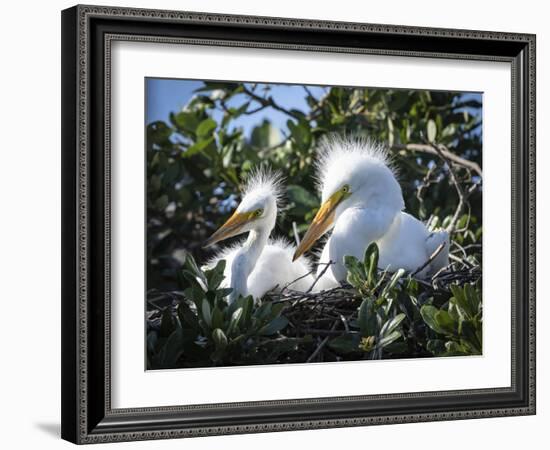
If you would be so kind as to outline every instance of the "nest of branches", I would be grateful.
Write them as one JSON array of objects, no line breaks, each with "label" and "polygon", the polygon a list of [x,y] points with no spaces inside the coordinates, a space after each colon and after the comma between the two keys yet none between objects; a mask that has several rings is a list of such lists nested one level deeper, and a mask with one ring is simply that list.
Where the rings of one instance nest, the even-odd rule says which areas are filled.
[{"label": "nest of branches", "polygon": [[[288,288],[284,289],[280,292],[269,292],[263,299],[273,302],[285,304],[281,312],[290,322],[285,332],[285,336],[296,338],[313,337],[317,345],[315,349],[308,358],[306,362],[339,360],[343,359],[334,354],[327,346],[332,338],[352,334],[360,321],[360,308],[365,298],[365,294],[347,282],[340,286],[320,292],[298,292]],[[481,280],[481,266],[468,263],[465,259],[451,263],[428,279],[422,279],[411,276],[404,276],[398,282],[398,288],[404,291],[410,290],[411,281],[415,286],[413,303],[420,308],[423,304],[434,299],[440,299],[439,303],[445,303],[452,294],[451,286],[463,286],[467,284],[475,285]],[[380,282],[376,288],[369,293],[374,298],[379,298],[386,286],[385,282]],[[407,305],[400,303],[404,297],[398,295],[396,307],[404,312],[409,313]],[[388,283],[391,278],[379,270],[378,276],[387,278]]]}]

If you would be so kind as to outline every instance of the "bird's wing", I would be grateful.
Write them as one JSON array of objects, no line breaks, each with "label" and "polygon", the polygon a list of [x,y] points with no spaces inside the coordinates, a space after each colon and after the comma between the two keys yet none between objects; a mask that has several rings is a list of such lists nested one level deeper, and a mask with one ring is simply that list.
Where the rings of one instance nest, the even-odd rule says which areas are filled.
[{"label": "bird's wing", "polygon": [[426,243],[430,256],[434,253],[441,244],[445,245],[433,260],[430,265],[429,274],[433,275],[438,271],[449,264],[450,239],[449,234],[446,230],[438,230],[430,233],[430,234],[426,240]]},{"label": "bird's wing", "polygon": [[292,282],[305,275],[305,277],[291,284],[289,288],[295,290],[306,290],[311,286],[312,280],[312,275],[306,276],[311,270],[309,262],[306,258],[301,258],[292,263],[293,247],[284,242],[278,241],[272,241],[265,247],[252,272],[248,278],[248,291],[256,298],[260,298],[267,292],[276,287],[280,289]]},{"label": "bird's wing", "polygon": [[[438,245],[440,241],[434,244],[435,240],[430,241],[430,232],[424,223],[407,213],[401,212],[388,233],[378,242],[380,250],[380,254],[379,267],[384,268],[388,267],[392,270],[396,270],[402,268],[408,271],[415,271],[425,263]],[[418,274],[419,278],[428,275],[431,271],[429,265]]]}]

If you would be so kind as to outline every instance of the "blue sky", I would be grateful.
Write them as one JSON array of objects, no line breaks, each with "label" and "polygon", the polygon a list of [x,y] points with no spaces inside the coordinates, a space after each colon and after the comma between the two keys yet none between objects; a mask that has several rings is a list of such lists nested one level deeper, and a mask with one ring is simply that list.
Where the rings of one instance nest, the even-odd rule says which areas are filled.
[{"label": "blue sky", "polygon": [[[203,86],[203,82],[198,80],[151,78],[146,78],[146,125],[157,120],[168,122],[170,113],[180,111],[195,94],[195,90]],[[289,118],[286,114],[271,108],[267,108],[255,114],[241,116],[231,122],[231,130],[240,126],[248,137],[252,129],[262,123],[264,119],[268,119],[274,127],[286,134],[287,128],[286,124]],[[306,91],[302,85],[277,84],[269,84],[271,89],[270,93],[279,105],[287,109],[297,109],[307,113],[310,109],[306,102]],[[329,88],[320,86],[308,86],[309,91],[317,98],[321,97]],[[236,95],[228,101],[228,106],[238,107],[243,104],[244,96]],[[482,102],[482,93],[465,93],[461,99],[466,100],[475,99]],[[222,110],[216,110],[211,114],[216,121],[220,122],[223,114]],[[464,108],[474,115],[477,111],[470,108]],[[259,93],[265,84],[258,84]],[[252,103],[250,109],[259,105]],[[481,133],[481,129],[477,129],[476,134]]]},{"label": "blue sky", "polygon": [[[180,111],[195,94],[195,90],[203,86],[203,81],[146,78],[146,87],[147,102],[146,119],[147,124],[160,120],[168,122],[170,112]],[[306,90],[300,85],[270,84],[270,93],[279,105],[287,109],[296,109],[306,112],[310,109],[306,102]],[[242,127],[247,136],[254,127],[262,123],[264,119],[268,119],[277,128],[284,131],[289,117],[285,114],[272,108],[267,108],[253,115],[244,115],[232,121],[232,127]],[[319,99],[328,89],[327,87],[312,86],[308,88],[313,95]],[[243,104],[244,96],[236,95],[228,102],[228,106],[238,107]],[[223,112],[215,110],[212,115],[215,120],[220,122]],[[258,89],[261,93],[263,84],[258,84]],[[260,105],[252,103],[250,109]]]}]

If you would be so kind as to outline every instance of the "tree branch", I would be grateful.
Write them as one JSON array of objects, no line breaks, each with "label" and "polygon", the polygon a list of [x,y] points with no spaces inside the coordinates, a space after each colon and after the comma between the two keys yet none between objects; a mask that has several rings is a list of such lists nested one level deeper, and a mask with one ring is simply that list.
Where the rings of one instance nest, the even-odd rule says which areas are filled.
[{"label": "tree branch", "polygon": [[[449,154],[453,155],[445,149],[442,149],[439,145],[432,143],[427,143],[440,157],[447,165],[449,170],[451,180],[456,189],[459,200],[457,207],[453,216],[446,230],[451,235],[454,231],[457,223],[464,209],[466,202],[467,198],[472,191],[471,190],[466,194],[463,189],[459,182],[454,170],[453,166],[450,160],[446,155]],[[447,154],[443,152],[446,150]]]},{"label": "tree branch", "polygon": [[443,158],[448,160],[460,166],[473,171],[482,178],[482,171],[480,167],[476,162],[465,159],[451,152],[443,145],[438,145],[437,148],[429,144],[421,144],[412,143],[408,144],[395,144],[390,148],[395,151],[402,151],[402,150],[426,153],[439,156],[443,154]]},{"label": "tree branch", "polygon": [[274,109],[284,113],[297,120],[301,120],[301,116],[290,111],[282,107],[275,102],[272,97],[264,98],[256,94],[248,89],[243,85],[243,92],[253,99],[257,102],[264,107],[271,107]]}]

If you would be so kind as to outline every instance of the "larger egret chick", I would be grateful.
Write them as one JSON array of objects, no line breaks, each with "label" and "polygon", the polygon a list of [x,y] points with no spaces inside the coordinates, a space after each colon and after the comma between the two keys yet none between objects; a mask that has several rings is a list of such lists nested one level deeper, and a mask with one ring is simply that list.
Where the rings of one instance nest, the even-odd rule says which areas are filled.
[{"label": "larger egret chick", "polygon": [[272,172],[267,169],[258,169],[250,175],[245,186],[242,200],[234,213],[205,243],[205,248],[217,242],[239,234],[248,233],[246,240],[225,248],[206,265],[211,268],[221,259],[226,259],[224,286],[233,288],[228,301],[233,302],[239,295],[245,296],[252,295],[256,300],[275,287],[281,288],[291,283],[289,289],[305,291],[312,285],[311,264],[304,256],[293,262],[294,247],[282,239],[270,240],[269,236],[275,226],[278,206],[282,197],[282,178],[279,172]]},{"label": "larger egret chick", "polygon": [[445,231],[430,232],[422,222],[405,212],[402,191],[390,164],[387,152],[379,145],[365,139],[345,139],[333,138],[322,142],[317,165],[317,173],[322,204],[294,255],[296,259],[305,252],[323,235],[332,229],[332,233],[326,243],[321,256],[320,263],[333,262],[321,284],[325,288],[345,280],[348,273],[342,261],[347,254],[362,258],[369,243],[376,242],[379,248],[379,268],[392,271],[402,268],[408,271],[414,271],[423,265],[443,242],[444,247],[431,262],[419,273],[418,277],[426,277],[448,263],[449,234]]}]

